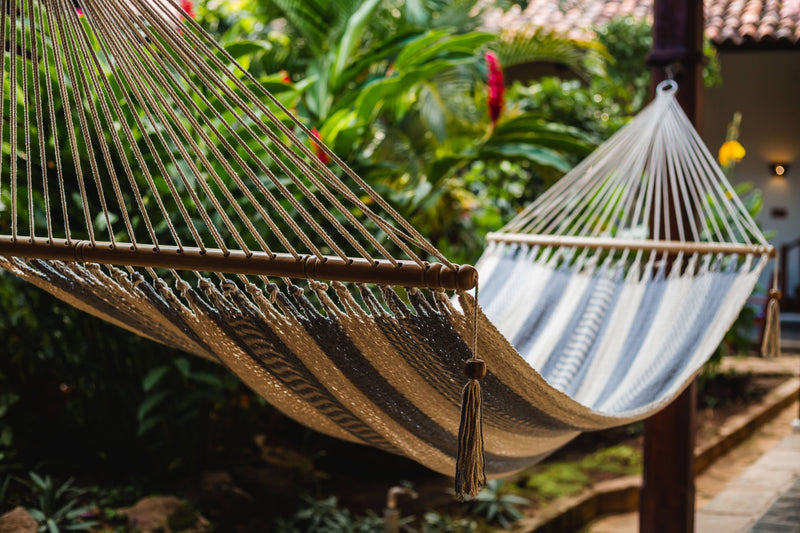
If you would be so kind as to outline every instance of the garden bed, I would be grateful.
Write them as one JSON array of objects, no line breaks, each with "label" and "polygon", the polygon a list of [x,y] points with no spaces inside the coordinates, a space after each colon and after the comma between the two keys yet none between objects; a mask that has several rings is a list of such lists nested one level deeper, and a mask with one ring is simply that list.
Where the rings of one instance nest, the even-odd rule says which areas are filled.
[{"label": "garden bed", "polygon": [[[248,456],[226,473],[206,474],[202,483],[189,483],[193,488],[184,493],[213,523],[233,528],[236,522],[249,515],[248,527],[267,527],[273,523],[275,506],[284,512],[292,507],[292,497],[303,492],[313,498],[305,504],[307,508],[324,503],[329,495],[337,495],[337,513],[348,508],[350,516],[383,512],[387,490],[394,485],[412,486],[420,494],[417,500],[401,499],[402,515],[421,517],[432,510],[440,517],[461,518],[469,515],[469,507],[453,501],[450,478],[433,474],[411,461],[381,453],[375,450],[315,436],[313,445],[302,454],[289,442],[258,435]],[[640,473],[641,463],[642,423],[619,428],[583,434],[543,462],[492,487],[495,499],[501,502],[504,495],[513,494],[530,500],[524,512],[529,516],[560,498],[578,495],[597,483]],[[702,448],[716,439],[725,422],[760,402],[766,394],[786,381],[787,376],[740,374],[731,371],[718,374],[701,389],[697,417],[697,446]],[[219,503],[226,501],[224,494],[234,488],[252,496],[227,508]],[[228,487],[208,482],[215,476],[226,481]],[[264,505],[264,501],[280,505]]]},{"label": "garden bed", "polygon": [[[131,506],[144,494],[173,494],[186,500],[205,527],[186,531],[206,531],[207,521],[214,525],[214,531],[306,531],[309,520],[315,519],[345,526],[361,525],[360,531],[382,531],[380,516],[385,506],[387,489],[399,485],[410,486],[420,494],[418,500],[399,498],[401,512],[416,531],[468,531],[498,526],[504,519],[510,521],[521,516],[515,509],[523,509],[527,518],[553,508],[555,502],[586,494],[588,489],[608,481],[637,475],[641,468],[642,423],[599,432],[584,433],[543,462],[505,480],[492,482],[480,501],[463,504],[454,502],[450,478],[430,472],[413,461],[321,436],[279,416],[260,427],[256,425],[245,447],[215,450],[209,468],[196,476],[163,478],[158,485],[119,486],[119,482],[99,478],[94,474],[79,478],[79,484],[104,486],[74,494],[81,506],[90,502],[97,505],[85,513],[113,531],[129,531],[126,518],[116,510]],[[741,416],[788,380],[786,375],[761,375],[725,371],[701,384],[697,417],[697,449],[712,446],[730,424],[726,422]],[[147,502],[152,509],[163,508],[161,500]],[[283,526],[276,527],[278,518],[283,516]],[[188,510],[172,505],[186,515]],[[323,531],[348,530],[319,528]],[[491,527],[485,519],[492,516]]]}]

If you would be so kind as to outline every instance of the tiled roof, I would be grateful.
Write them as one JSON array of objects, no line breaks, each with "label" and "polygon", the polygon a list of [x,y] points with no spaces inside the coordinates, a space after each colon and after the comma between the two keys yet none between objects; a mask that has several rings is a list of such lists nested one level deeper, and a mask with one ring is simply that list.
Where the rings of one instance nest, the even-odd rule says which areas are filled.
[{"label": "tiled roof", "polygon": [[[800,46],[800,0],[705,0],[706,34],[717,46]],[[624,16],[631,16],[637,19],[645,18],[652,20],[652,0],[530,0],[526,8],[522,10],[517,4],[506,12],[499,9],[489,9],[485,16],[485,27],[490,30],[502,30],[520,31],[525,29],[543,27],[566,34],[574,38],[593,38],[593,28],[601,27],[611,19]]]}]

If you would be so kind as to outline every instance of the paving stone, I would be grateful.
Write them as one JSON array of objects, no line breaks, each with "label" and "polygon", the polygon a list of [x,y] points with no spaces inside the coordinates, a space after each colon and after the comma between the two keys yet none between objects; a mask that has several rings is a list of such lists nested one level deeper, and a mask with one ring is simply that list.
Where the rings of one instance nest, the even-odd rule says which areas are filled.
[{"label": "paving stone", "polygon": [[703,512],[715,514],[727,514],[758,517],[778,498],[779,494],[777,489],[770,490],[761,488],[747,487],[734,484],[725,489],[703,508]]},{"label": "paving stone", "polygon": [[777,500],[757,522],[751,528],[750,533],[800,533],[800,479],[797,479]]},{"label": "paving stone", "polygon": [[776,447],[776,449],[800,450],[800,433],[795,434],[791,434],[780,442]]},{"label": "paving stone", "polygon": [[749,469],[743,473],[740,477],[735,480],[735,484],[742,484],[757,487],[777,487],[784,488],[790,486],[797,477],[793,472],[784,470],[772,470],[766,471],[759,469]]},{"label": "paving stone", "polygon": [[750,529],[748,533],[798,533],[800,530],[800,526],[788,524],[783,524],[763,523],[759,521]]},{"label": "paving stone", "polygon": [[793,449],[780,448],[771,451],[754,463],[753,467],[758,468],[763,468],[767,470],[771,470],[788,471],[796,473],[800,476],[800,449]]},{"label": "paving stone", "polygon": [[695,529],[696,533],[744,533],[753,524],[754,520],[751,516],[718,515],[707,513],[703,511],[697,514],[695,522]]}]

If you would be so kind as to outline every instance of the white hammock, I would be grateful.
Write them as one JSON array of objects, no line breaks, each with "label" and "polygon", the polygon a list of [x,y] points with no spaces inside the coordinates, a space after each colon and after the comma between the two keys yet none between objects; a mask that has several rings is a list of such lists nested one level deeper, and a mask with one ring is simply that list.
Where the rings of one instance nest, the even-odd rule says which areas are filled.
[{"label": "white hammock", "polygon": [[627,416],[673,399],[711,355],[751,293],[769,256],[768,244],[674,98],[677,87],[672,81],[660,84],[655,101],[499,232],[488,235],[492,243],[477,265],[482,279],[481,303],[486,314],[532,367],[538,370],[549,383],[582,404],[602,412]]}]

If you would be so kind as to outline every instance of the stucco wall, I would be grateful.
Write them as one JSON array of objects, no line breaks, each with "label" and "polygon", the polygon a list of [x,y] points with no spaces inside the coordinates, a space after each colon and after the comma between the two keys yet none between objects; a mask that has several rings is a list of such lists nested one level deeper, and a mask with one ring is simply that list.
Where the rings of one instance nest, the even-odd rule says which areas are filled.
[{"label": "stucco wall", "polygon": [[[751,182],[763,192],[764,208],[759,220],[763,228],[777,232],[772,242],[777,245],[800,238],[800,51],[724,51],[720,52],[723,82],[721,87],[706,89],[704,96],[703,123],[702,136],[711,150],[715,153],[724,140],[727,126],[736,110],[742,112],[742,120],[740,141],[748,154],[735,169],[733,183]],[[785,179],[771,176],[767,165],[772,161],[788,162],[792,165]],[[790,260],[789,277],[789,290],[793,292],[798,283],[797,251]],[[771,213],[774,208],[786,209],[786,218],[777,218]]]}]

